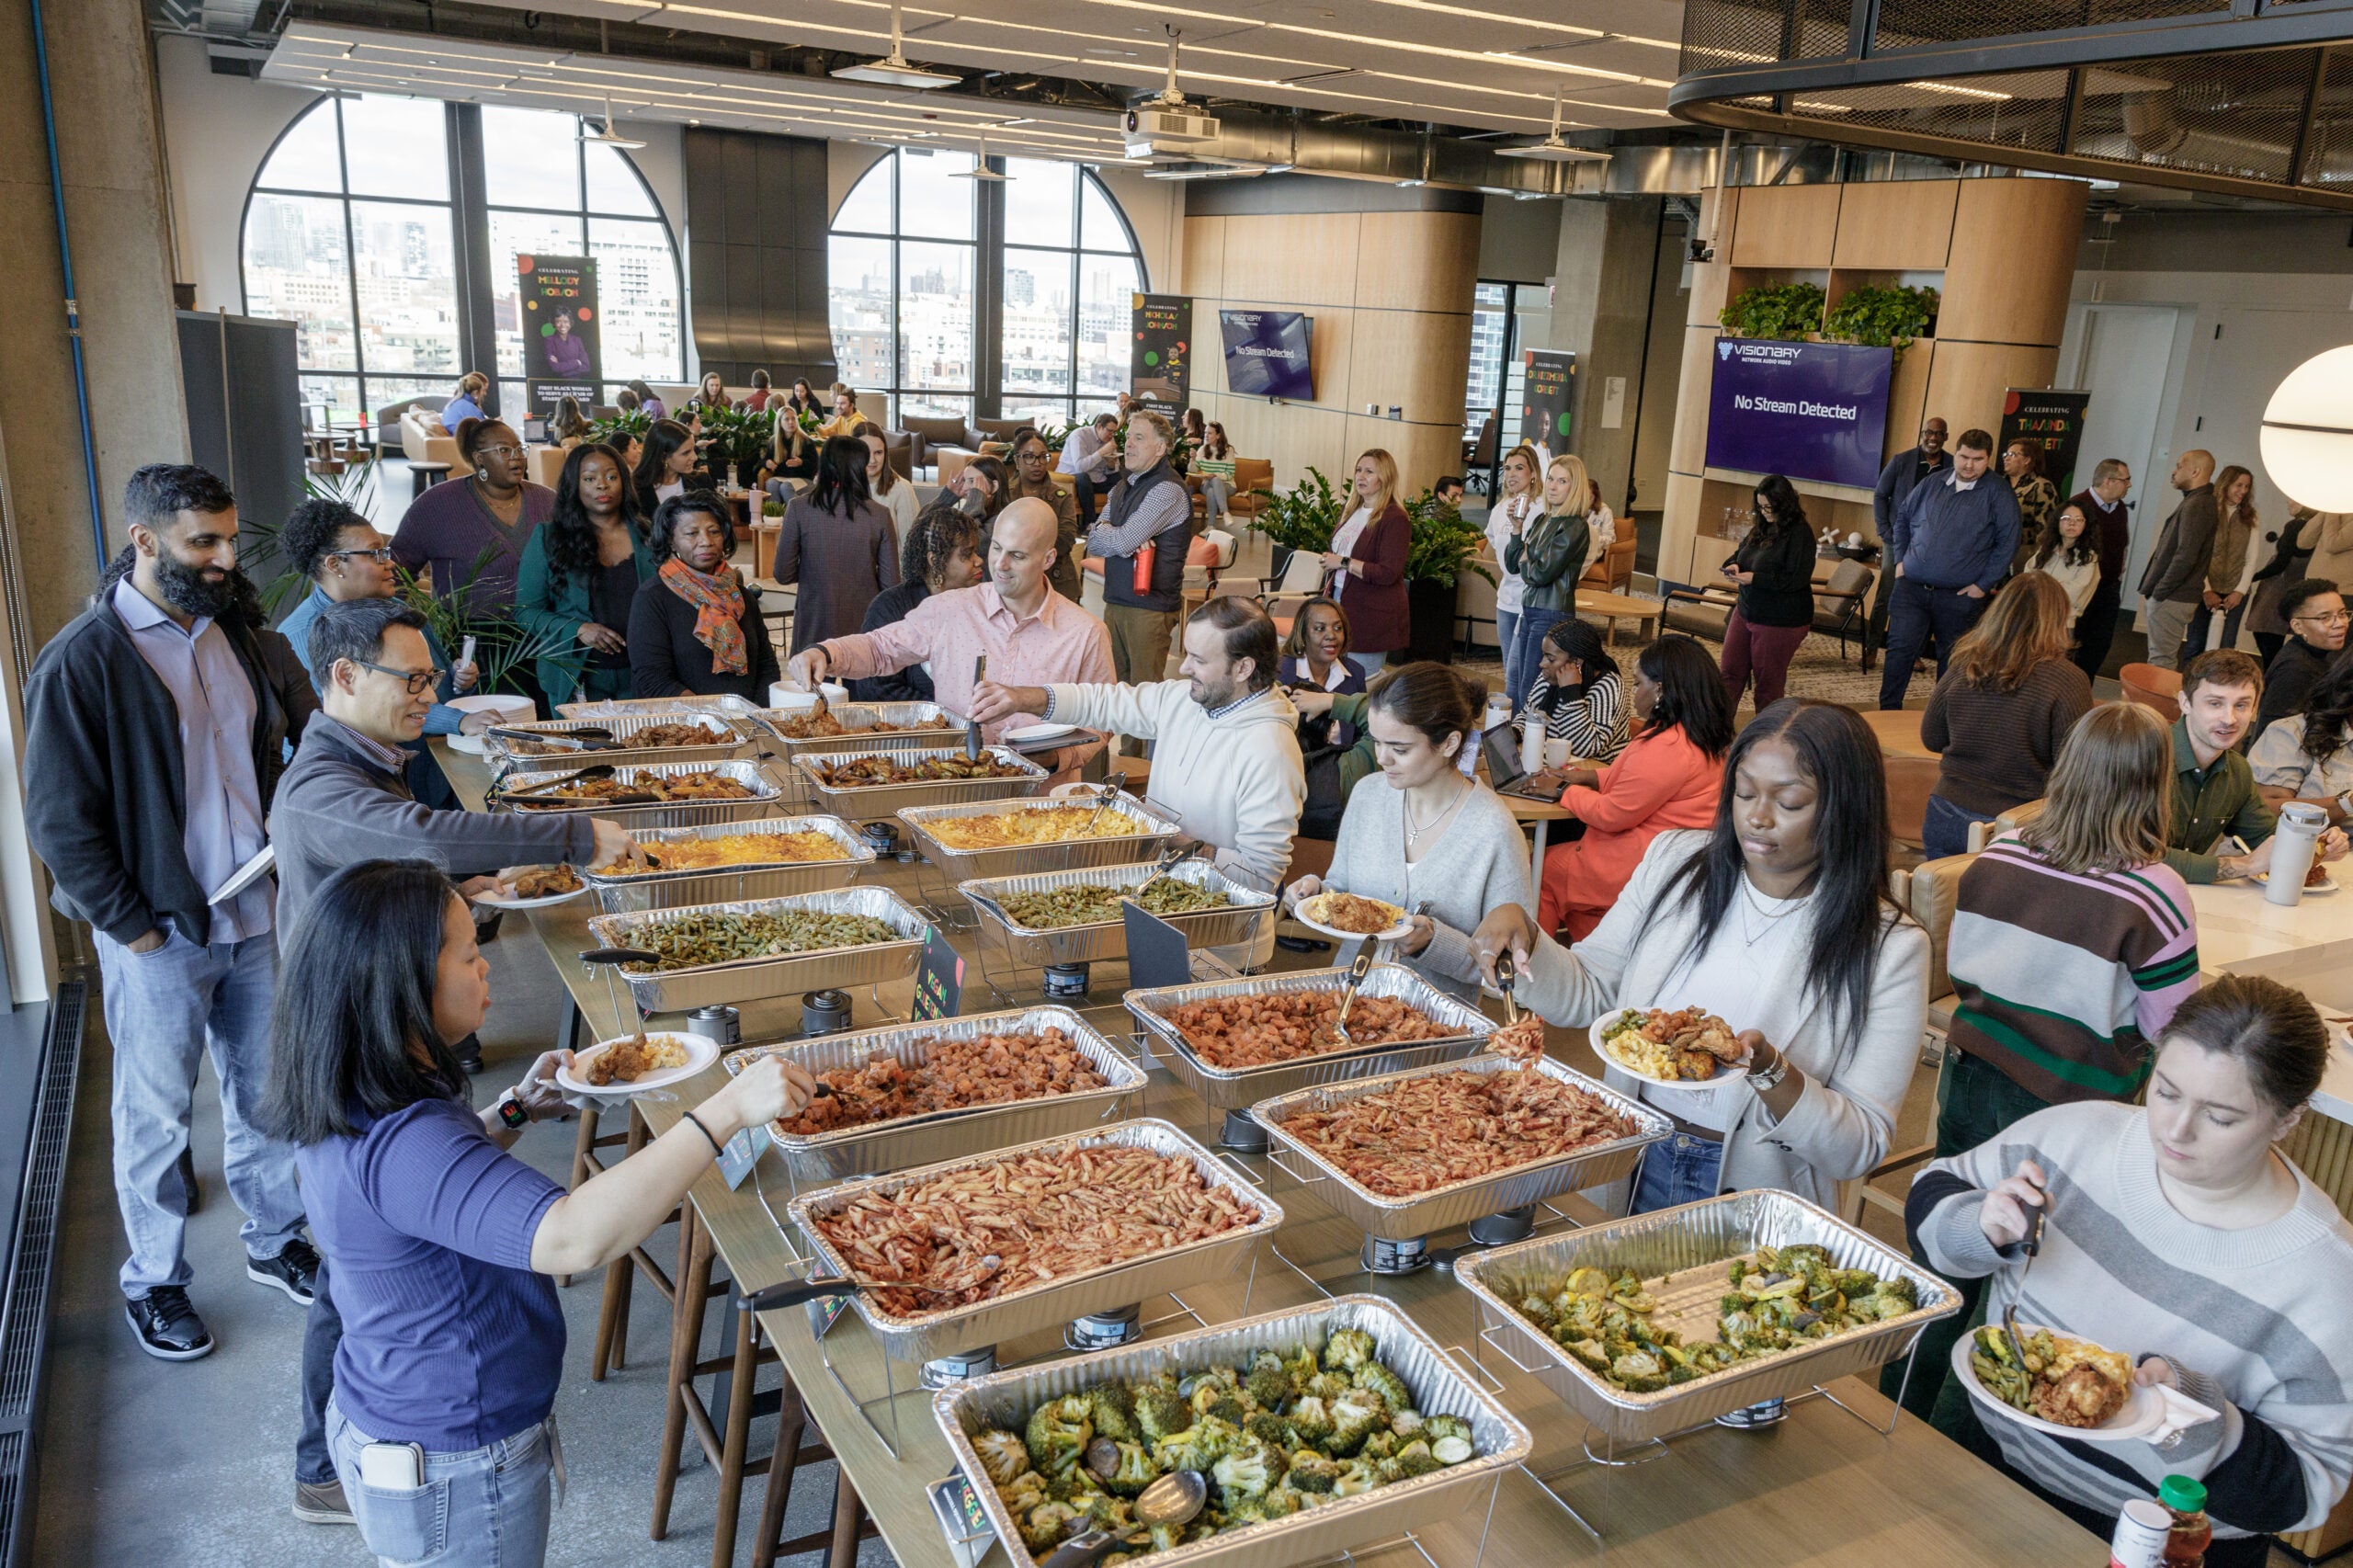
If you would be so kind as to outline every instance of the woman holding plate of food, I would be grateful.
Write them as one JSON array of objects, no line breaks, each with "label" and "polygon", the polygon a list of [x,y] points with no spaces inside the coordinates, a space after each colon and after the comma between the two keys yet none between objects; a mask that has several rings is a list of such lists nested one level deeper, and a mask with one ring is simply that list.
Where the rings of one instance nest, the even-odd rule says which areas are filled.
[{"label": "woman holding plate of food", "polygon": [[1382,670],[1373,677],[1365,701],[1370,739],[1387,790],[1365,786],[1350,794],[1326,875],[1300,877],[1284,892],[1290,909],[1327,892],[1352,893],[1411,912],[1427,901],[1428,914],[1408,914],[1411,929],[1395,943],[1395,953],[1432,983],[1468,1000],[1476,997],[1480,971],[1468,936],[1485,911],[1499,904],[1525,904],[1529,895],[1528,858],[1518,824],[1497,797],[1461,769],[1460,756],[1477,731],[1486,691],[1443,665],[1420,661]]},{"label": "woman holding plate of food", "polygon": [[[1973,1150],[1927,1165],[1911,1187],[1905,1219],[1915,1252],[1951,1279],[1989,1278],[1988,1319],[2016,1303],[2021,1336],[2038,1329],[2089,1342],[2088,1366],[2011,1390],[2029,1408],[1987,1390],[1976,1367],[1947,1383],[1933,1420],[2089,1529],[2107,1534],[2126,1501],[2154,1494],[2168,1474],[2202,1482],[2215,1536],[2203,1559],[2210,1568],[2256,1568],[2268,1561],[2270,1535],[2318,1528],[2353,1478],[2353,1402],[2342,1369],[2353,1365],[2353,1234],[2330,1199],[2278,1152],[2320,1083],[2331,1050],[2324,1020],[2304,995],[2267,977],[2224,975],[2179,1005],[2157,1044],[2145,1106],[2086,1100],[2035,1112]],[[2097,1428],[2126,1420],[2132,1385],[2163,1385],[2214,1413],[2166,1440],[2101,1437]],[[2025,1424],[2035,1414],[2083,1435],[2063,1437]],[[2038,1210],[2044,1217],[2037,1254],[2023,1255]]]}]

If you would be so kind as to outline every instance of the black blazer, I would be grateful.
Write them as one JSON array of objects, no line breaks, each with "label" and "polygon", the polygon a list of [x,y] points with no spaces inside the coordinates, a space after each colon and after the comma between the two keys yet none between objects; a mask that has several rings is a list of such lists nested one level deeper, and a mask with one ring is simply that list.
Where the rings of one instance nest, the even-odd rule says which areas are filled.
[{"label": "black blazer", "polygon": [[637,698],[735,694],[766,707],[768,690],[779,678],[779,666],[760,610],[760,594],[746,585],[743,620],[748,671],[741,676],[715,672],[710,650],[694,637],[696,609],[656,574],[648,577],[641,585],[632,605],[627,636],[634,694]]},{"label": "black blazer", "polygon": [[[845,683],[852,700],[862,702],[898,701],[932,702],[935,699],[935,687],[929,675],[919,662],[895,673],[851,679]],[[921,577],[914,577],[883,590],[870,605],[859,630],[869,633],[901,620],[928,596],[928,588]]]}]

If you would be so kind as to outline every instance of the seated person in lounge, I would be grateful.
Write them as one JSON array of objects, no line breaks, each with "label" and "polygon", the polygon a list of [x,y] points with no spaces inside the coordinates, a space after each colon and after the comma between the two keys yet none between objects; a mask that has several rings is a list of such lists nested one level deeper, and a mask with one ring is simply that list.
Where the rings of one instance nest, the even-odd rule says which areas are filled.
[{"label": "seated person in lounge", "polygon": [[2348,619],[2346,600],[2336,581],[2311,577],[2289,585],[2280,596],[2280,615],[2289,631],[2288,637],[2265,670],[2265,686],[2253,733],[2257,740],[2271,722],[2302,708],[2305,698],[2347,644]]},{"label": "seated person in lounge", "polygon": [[2274,808],[2296,799],[2325,804],[2333,824],[2341,828],[2353,819],[2353,744],[2347,730],[2353,722],[2353,654],[2340,654],[2307,695],[2300,710],[2278,719],[2256,738],[2247,758],[2262,798]]},{"label": "seated person in lounge", "polygon": [[1545,634],[1539,652],[1539,676],[1528,697],[1528,710],[1543,717],[1545,740],[1566,743],[1571,756],[1591,763],[1613,761],[1627,747],[1630,718],[1623,698],[1620,671],[1593,625],[1574,618],[1555,622]]},{"label": "seated person in lounge", "polygon": [[[2278,815],[2258,789],[2249,762],[2238,750],[2257,711],[2265,679],[2253,656],[2236,650],[2213,650],[2196,656],[2183,672],[2179,718],[2174,725],[2175,775],[2165,861],[2192,884],[2232,881],[2268,872]],[[2319,858],[2332,860],[2346,853],[2345,831],[2332,827],[2323,837]]]},{"label": "seated person in lounge", "polygon": [[696,491],[663,502],[654,519],[652,549],[660,567],[637,591],[626,639],[635,694],[639,699],[688,695],[738,695],[764,707],[779,669],[760,608],[760,596],[728,562],[736,540],[726,505],[709,492]]},{"label": "seated person in lounge", "polygon": [[[932,595],[970,589],[982,582],[985,572],[978,546],[979,525],[944,497],[915,518],[902,550],[903,581],[881,593],[869,607],[860,631],[870,633],[897,623]],[[917,664],[897,671],[850,679],[846,684],[852,699],[862,702],[900,701],[931,702],[935,699],[934,683],[926,665]]]},{"label": "seated person in lounge", "polygon": [[[1113,676],[1109,635],[1103,623],[1052,590],[1049,581],[1058,522],[1051,506],[1029,497],[1011,503],[995,519],[988,549],[989,580],[972,587],[930,593],[898,622],[820,642],[792,655],[789,677],[801,690],[813,690],[826,679],[849,680],[928,665],[937,702],[952,712],[973,714],[975,660],[985,654],[992,681],[1026,687],[1055,682],[1108,682]],[[1003,712],[983,721],[984,738],[993,744],[1006,728],[1039,722],[1041,712]]]}]

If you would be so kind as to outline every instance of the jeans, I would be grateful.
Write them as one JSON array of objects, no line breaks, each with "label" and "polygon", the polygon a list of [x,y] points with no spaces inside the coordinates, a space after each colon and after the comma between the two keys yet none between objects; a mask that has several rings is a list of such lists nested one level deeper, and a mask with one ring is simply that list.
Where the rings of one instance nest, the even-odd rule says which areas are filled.
[{"label": "jeans", "polygon": [[334,1362],[343,1336],[343,1322],[329,1295],[329,1265],[323,1254],[314,1276],[314,1300],[307,1315],[301,1353],[302,1419],[296,1449],[296,1481],[303,1484],[323,1484],[337,1478],[326,1435],[327,1410],[334,1392]]},{"label": "jeans", "polygon": [[1929,587],[1905,577],[1895,580],[1891,598],[1890,625],[1879,703],[1881,710],[1901,710],[1915,666],[1933,636],[1936,647],[1938,676],[1943,676],[1954,645],[1975,623],[1989,601],[1984,597],[1972,597],[1955,589]]},{"label": "jeans", "polygon": [[2097,679],[2102,674],[2112,642],[2120,607],[2120,585],[2103,577],[2077,619],[2075,630],[2077,643],[2072,659],[2089,679]]},{"label": "jeans", "polygon": [[1646,1213],[1714,1198],[1720,1195],[1723,1144],[1678,1131],[1647,1148],[1643,1154],[1629,1214]]},{"label": "jeans", "polygon": [[1233,491],[1233,482],[1221,475],[1205,475],[1202,480],[1202,493],[1204,497],[1206,517],[1212,523],[1221,522],[1226,517]]},{"label": "jeans", "polygon": [[113,1176],[129,1247],[119,1278],[126,1298],[141,1299],[156,1286],[188,1286],[192,1277],[184,1247],[188,1198],[177,1166],[188,1144],[194,1084],[208,1052],[221,1085],[226,1187],[246,1218],[239,1234],[249,1256],[274,1259],[300,1233],[304,1221],[290,1145],[264,1135],[253,1123],[267,1074],[277,952],[273,934],[200,947],[173,928],[164,948],[140,955],[100,932],[93,932],[102,973],[104,1015],[112,1045]]},{"label": "jeans", "polygon": [[1810,627],[1769,627],[1751,625],[1736,608],[1728,619],[1723,642],[1722,675],[1730,706],[1735,710],[1753,673],[1756,690],[1755,710],[1760,712],[1785,695],[1788,666],[1809,634]]},{"label": "jeans", "polygon": [[1545,636],[1552,627],[1569,618],[1567,612],[1547,608],[1523,607],[1506,660],[1507,694],[1512,694],[1516,713],[1539,677],[1539,665]]},{"label": "jeans", "polygon": [[1521,617],[1519,611],[1506,611],[1499,608],[1496,613],[1496,631],[1500,658],[1506,668],[1506,693],[1514,714],[1518,712],[1525,695],[1512,685],[1512,657],[1515,647],[1518,630]]},{"label": "jeans", "polygon": [[397,1490],[372,1488],[360,1482],[360,1451],[376,1439],[356,1428],[331,1402],[325,1421],[335,1468],[363,1540],[385,1568],[430,1563],[431,1568],[536,1568],[545,1561],[551,1500],[551,1478],[559,1454],[552,1418],[484,1448],[468,1451],[426,1454],[424,1487]]},{"label": "jeans", "polygon": [[2156,667],[2172,670],[2179,669],[2181,652],[2197,601],[2178,602],[2143,599],[2143,612],[2147,641],[2147,661]]},{"label": "jeans", "polygon": [[[2206,649],[2215,613],[2205,606],[2201,600],[2192,614],[2185,637],[2182,659],[2184,665]],[[2222,613],[2223,622],[2222,636],[2216,646],[2222,649],[2234,648],[2247,603],[2245,597],[2238,605]]]},{"label": "jeans", "polygon": [[1969,829],[1972,824],[1994,821],[1994,817],[1961,807],[1941,796],[1931,794],[1927,801],[1922,832],[1923,853],[1930,859],[1969,853]]},{"label": "jeans", "polygon": [[1392,652],[1369,653],[1352,650],[1347,656],[1361,669],[1368,678],[1386,666],[1390,660],[1396,655]]}]

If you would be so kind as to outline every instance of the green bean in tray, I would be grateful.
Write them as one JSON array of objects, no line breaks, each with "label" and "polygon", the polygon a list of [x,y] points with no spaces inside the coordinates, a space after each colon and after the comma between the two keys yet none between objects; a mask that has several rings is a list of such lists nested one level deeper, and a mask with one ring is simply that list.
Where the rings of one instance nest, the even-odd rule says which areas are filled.
[{"label": "green bean in tray", "polygon": [[631,963],[624,966],[630,972],[655,972],[824,949],[856,947],[898,940],[899,933],[883,921],[869,916],[801,911],[784,914],[706,914],[650,923],[634,930],[626,945],[659,953],[661,961],[655,964]]},{"label": "green bean in tray", "polygon": [[[1040,1559],[1075,1530],[1100,1527],[1121,1537],[1107,1563],[1121,1562],[1321,1506],[1469,1460],[1475,1453],[1469,1423],[1454,1415],[1420,1414],[1405,1383],[1374,1357],[1375,1342],[1365,1331],[1344,1328],[1321,1347],[1300,1345],[1290,1357],[1262,1349],[1247,1366],[1159,1375],[1139,1384],[1108,1383],[1039,1405],[1019,1433],[994,1428],[975,1434],[972,1443],[999,1496],[1018,1522],[1030,1552]],[[1137,1526],[1130,1501],[1160,1474],[1174,1470],[1202,1471],[1212,1484],[1211,1506],[1188,1526]]]},{"label": "green bean in tray", "polygon": [[1226,907],[1229,896],[1223,892],[1165,875],[1145,883],[1141,890],[1085,884],[1006,896],[998,900],[1006,915],[1019,927],[1035,930],[1113,922],[1120,918],[1121,900],[1133,896],[1146,911],[1158,916]]}]

